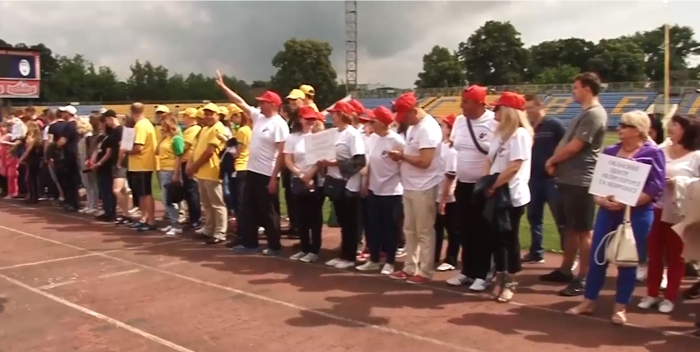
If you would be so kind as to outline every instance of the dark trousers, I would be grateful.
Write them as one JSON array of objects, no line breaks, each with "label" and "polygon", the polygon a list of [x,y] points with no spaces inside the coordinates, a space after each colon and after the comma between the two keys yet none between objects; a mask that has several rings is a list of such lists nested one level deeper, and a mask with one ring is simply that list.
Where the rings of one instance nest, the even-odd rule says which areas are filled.
[{"label": "dark trousers", "polygon": [[6,176],[0,175],[0,194],[7,194],[8,191],[7,178]]},{"label": "dark trousers", "polygon": [[435,262],[439,263],[441,258],[445,232],[447,232],[447,250],[444,262],[456,267],[460,246],[460,240],[458,228],[460,215],[458,211],[456,202],[454,202],[445,204],[445,215],[437,213],[435,223],[436,244],[435,245]]},{"label": "dark trousers", "polygon": [[295,196],[291,190],[291,174],[288,172],[282,172],[282,185],[284,189],[284,194],[285,202],[287,206],[287,216],[289,219],[290,233],[294,233],[298,228],[300,219],[299,218],[297,203],[294,198]]},{"label": "dark trousers", "polygon": [[386,264],[395,264],[395,257],[400,235],[399,220],[403,212],[402,195],[378,196],[371,193],[362,200],[366,200],[367,211],[365,220],[366,228],[366,241],[370,254],[370,260],[375,263],[379,263],[381,250],[386,253]]},{"label": "dark trousers", "polygon": [[357,242],[357,236],[359,223],[360,205],[360,199],[359,195],[353,195],[346,191],[342,195],[336,198],[332,199],[333,205],[335,209],[338,223],[341,229],[341,248],[340,259],[353,262],[356,260]]},{"label": "dark trousers", "polygon": [[[62,165],[58,166],[57,175],[61,187],[64,193],[64,203],[68,206],[78,209],[79,207],[79,195],[80,177],[78,168],[76,167],[77,163],[75,159],[66,157]],[[134,197],[136,199],[135,194]]]},{"label": "dark trousers", "polygon": [[201,208],[198,184],[194,178],[188,176],[185,171],[186,167],[186,163],[181,163],[181,172],[183,184],[183,198],[187,205],[189,222],[191,224],[199,223],[201,219]]},{"label": "dark trousers", "polygon": [[366,236],[367,236],[366,232],[368,227],[367,223],[369,215],[369,201],[368,197],[360,198],[360,211],[358,219],[358,234],[357,238],[358,246],[358,251],[362,250],[363,239],[366,243]]},{"label": "dark trousers", "polygon": [[302,194],[294,195],[296,209],[304,209],[304,214],[298,218],[298,224],[297,233],[299,237],[302,252],[309,253],[319,254],[322,244],[323,210],[324,198],[322,188],[318,188],[313,192]]},{"label": "dark trousers", "polygon": [[41,178],[40,187],[40,193],[45,191],[47,194],[41,194],[55,199],[59,197],[58,191],[51,177],[49,169],[49,165],[45,162],[42,161],[40,167],[40,180]]},{"label": "dark trousers", "polygon": [[28,194],[28,189],[26,181],[28,172],[26,164],[20,164],[18,167],[18,193],[20,196],[24,196]]},{"label": "dark trousers", "polygon": [[[139,194],[140,187],[136,187],[132,185],[134,185],[138,182],[139,182],[135,177],[133,172],[127,172],[127,182],[130,186],[132,194],[132,202],[134,207],[139,207],[140,197],[141,199],[141,194]],[[198,205],[198,209],[200,207],[199,203]]]},{"label": "dark trousers", "polygon": [[222,184],[222,191],[224,200],[227,210],[228,214],[231,215],[235,213],[235,200],[232,193],[232,190],[235,178],[231,178],[229,174],[225,173],[221,178]]},{"label": "dark trousers", "polygon": [[489,236],[492,241],[492,251],[493,253],[495,272],[506,272],[513,274],[520,272],[521,268],[520,250],[519,233],[520,221],[525,211],[525,206],[508,208],[511,231],[494,231],[492,223],[490,226]]},{"label": "dark trousers", "polygon": [[543,224],[545,205],[548,205],[557,227],[560,238],[560,249],[564,249],[564,225],[560,204],[559,194],[555,179],[530,179],[529,186],[531,193],[531,201],[527,206],[527,217],[530,225],[531,237],[531,245],[529,251],[530,255],[536,256],[543,259],[544,248],[543,247]]},{"label": "dark trousers", "polygon": [[105,216],[112,218],[116,218],[116,212],[117,202],[116,197],[113,192],[113,178],[112,180],[111,170],[97,172],[96,179],[99,197],[102,201],[102,206]]},{"label": "dark trousers", "polygon": [[27,170],[25,182],[29,198],[27,199],[31,203],[37,203],[40,196],[40,190],[39,186],[40,180],[40,166],[39,162],[38,162],[27,165]]},{"label": "dark trousers", "polygon": [[238,234],[242,234],[244,230],[243,224],[245,219],[242,215],[243,213],[243,205],[244,203],[243,198],[247,175],[247,171],[238,171],[236,176],[237,177],[231,180],[232,188],[231,192],[235,200],[235,207],[234,211],[236,215],[236,221],[237,227],[236,231]]},{"label": "dark trousers", "polygon": [[478,278],[485,279],[487,274],[490,270],[491,264],[491,242],[489,237],[487,220],[483,217],[484,201],[480,196],[476,200],[473,196],[474,184],[470,183],[457,182],[455,193],[457,211],[460,216],[458,230],[462,246],[462,274],[470,278],[474,279]]},{"label": "dark trousers", "polygon": [[280,233],[280,221],[279,213],[275,205],[275,199],[278,203],[278,193],[272,194],[268,193],[268,185],[270,181],[270,176],[248,171],[243,198],[243,213],[242,215],[245,219],[245,229],[243,233],[243,245],[248,248],[257,248],[259,245],[257,229],[260,223],[265,229],[268,249],[276,250],[281,250]]}]

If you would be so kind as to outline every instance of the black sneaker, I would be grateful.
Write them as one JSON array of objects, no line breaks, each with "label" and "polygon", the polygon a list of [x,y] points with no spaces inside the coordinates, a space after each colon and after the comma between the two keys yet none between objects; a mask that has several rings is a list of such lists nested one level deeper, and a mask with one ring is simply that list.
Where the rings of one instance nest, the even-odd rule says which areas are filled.
[{"label": "black sneaker", "polygon": [[568,286],[557,293],[561,296],[570,297],[580,296],[583,295],[585,286],[585,279],[575,279],[570,282]]},{"label": "black sneaker", "polygon": [[573,274],[564,272],[559,269],[555,269],[555,270],[547,274],[539,276],[541,281],[559,283],[567,283],[571,282],[574,278]]},{"label": "black sneaker", "polygon": [[215,237],[209,237],[204,240],[204,244],[208,244],[209,245],[221,243],[225,241],[225,240]]},{"label": "black sneaker", "polygon": [[96,222],[97,221],[104,222],[111,222],[115,220],[114,217],[111,216],[107,214],[102,214],[95,217]]},{"label": "black sneaker", "polygon": [[691,300],[695,299],[700,298],[700,281],[698,281],[689,288],[682,293],[683,298],[687,300]]},{"label": "black sneaker", "polygon": [[541,256],[535,253],[528,253],[521,258],[521,263],[526,264],[541,264],[545,262],[544,258]]}]

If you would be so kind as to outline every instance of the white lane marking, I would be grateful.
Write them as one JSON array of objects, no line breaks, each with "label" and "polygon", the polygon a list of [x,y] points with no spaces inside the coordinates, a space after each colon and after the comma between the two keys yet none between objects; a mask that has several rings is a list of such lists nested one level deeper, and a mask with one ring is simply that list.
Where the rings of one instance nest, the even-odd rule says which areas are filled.
[{"label": "white lane marking", "polygon": [[0,273],[0,278],[1,278],[15,285],[51,300],[55,302],[71,308],[100,320],[116,326],[147,339],[151,341],[180,352],[196,352],[172,342],[164,339],[117,320],[102,314],[66,300],[39,289],[30,286]]},{"label": "white lane marking", "polygon": [[[111,256],[103,253],[95,252],[97,255],[137,266],[149,270],[180,279],[234,293],[300,311],[314,314],[331,319],[376,330],[383,332],[406,337],[415,340],[434,344],[435,345],[450,348],[458,351],[471,352],[484,352],[477,349],[456,345],[448,342],[419,335],[404,331],[368,323],[313,309],[305,307],[288,302],[249,292],[205,281],[158,268]],[[19,230],[0,225],[0,228],[20,234],[54,243],[61,244],[71,248],[79,249],[91,252],[93,252],[67,243],[63,243]],[[0,274],[0,277],[12,282],[16,282],[29,289],[49,295],[47,293],[23,284]],[[59,299],[52,295],[49,296]]]},{"label": "white lane marking", "polygon": [[98,276],[96,278],[79,280],[69,280],[62,282],[53,283],[41,286],[36,288],[43,290],[49,290],[55,288],[66,286],[78,283],[83,283],[115,277],[137,273],[142,271],[142,269],[133,269],[112,273],[110,273]]}]

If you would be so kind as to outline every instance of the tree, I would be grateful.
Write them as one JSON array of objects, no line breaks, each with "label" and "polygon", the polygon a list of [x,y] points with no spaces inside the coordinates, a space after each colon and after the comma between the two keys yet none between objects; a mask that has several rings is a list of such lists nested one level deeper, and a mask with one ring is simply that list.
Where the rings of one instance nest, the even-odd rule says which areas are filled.
[{"label": "tree", "polygon": [[523,46],[520,34],[510,22],[487,21],[483,26],[479,28],[466,41],[459,44],[458,54],[465,66],[467,82],[487,85],[503,85],[519,83],[523,81],[525,71],[527,66],[528,52]]},{"label": "tree", "polygon": [[554,67],[547,67],[540,71],[534,79],[533,79],[532,83],[537,84],[556,84],[572,82],[574,78],[577,74],[581,72],[579,68],[568,65],[561,65]]},{"label": "tree", "polygon": [[456,53],[451,53],[447,48],[439,46],[434,46],[430,52],[423,56],[423,71],[418,74],[418,79],[415,83],[416,87],[421,88],[444,87],[450,87],[465,86],[465,81],[464,66],[460,61]]},{"label": "tree", "polygon": [[[529,50],[528,80],[537,80],[544,71],[549,71],[545,76],[550,77],[544,80],[548,80],[557,77],[565,78],[566,75],[553,74],[552,68],[558,70],[564,68],[566,72],[570,68],[574,68],[580,72],[587,71],[589,67],[588,62],[592,56],[596,53],[596,47],[595,43],[578,38],[570,38],[543,42],[533,46]],[[562,82],[547,82],[550,83],[562,83],[569,82],[570,76],[568,81]]]},{"label": "tree", "polygon": [[272,60],[272,64],[277,70],[276,74],[271,78],[270,86],[283,97],[292,89],[297,88],[303,84],[308,84],[314,87],[316,92],[315,100],[317,104],[324,106],[329,105],[336,101],[337,74],[332,65],[330,57],[332,53],[332,49],[329,43],[310,39],[300,40],[293,38],[284,43],[284,48],[276,54]]},{"label": "tree", "polygon": [[645,81],[645,73],[644,52],[634,40],[630,38],[621,37],[616,39],[604,39],[599,42],[597,46],[597,52],[589,61],[590,70],[597,72],[602,81],[609,82],[620,82]]},{"label": "tree", "polygon": [[[664,27],[662,26],[650,31],[635,33],[631,38],[636,41],[645,54],[645,74],[649,79],[658,81],[663,80],[665,71],[664,67],[665,49]],[[688,60],[691,56],[700,54],[700,43],[693,38],[695,34],[693,27],[673,25],[669,28],[670,46],[670,71],[684,70],[688,68]]]}]

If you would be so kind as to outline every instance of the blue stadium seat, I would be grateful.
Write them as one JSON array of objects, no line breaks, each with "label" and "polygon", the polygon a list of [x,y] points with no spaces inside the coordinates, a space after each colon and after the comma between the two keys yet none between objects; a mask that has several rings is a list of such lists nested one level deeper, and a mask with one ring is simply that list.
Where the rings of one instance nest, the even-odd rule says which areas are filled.
[{"label": "blue stadium seat", "polygon": [[610,92],[606,93],[601,93],[599,97],[601,103],[608,113],[608,127],[616,127],[619,123],[621,115],[627,112],[638,110],[646,111],[646,109],[650,106],[657,94],[656,92]]},{"label": "blue stadium seat", "polygon": [[368,98],[364,99],[359,99],[359,101],[363,104],[366,109],[374,109],[380,106],[384,106],[388,108],[391,108],[391,103],[395,98],[394,99],[390,98]]},{"label": "blue stadium seat", "polygon": [[580,104],[574,102],[572,95],[568,93],[564,94],[551,94],[544,100],[545,112],[550,116],[558,118],[567,126],[572,119],[579,113],[581,108]]},{"label": "blue stadium seat", "polygon": [[88,116],[94,111],[98,111],[103,107],[100,105],[78,105],[77,107],[76,105],[77,115],[82,116]]},{"label": "blue stadium seat", "polygon": [[[663,105],[664,103],[664,95],[662,94],[658,94],[655,98],[652,104],[657,105]],[[681,103],[682,97],[677,95],[675,96],[670,96],[669,99],[669,103],[672,104],[679,104]]]},{"label": "blue stadium seat", "polygon": [[678,113],[682,114],[697,115],[700,111],[700,94],[693,92],[694,93],[689,93],[684,96],[681,101],[679,105]]}]

